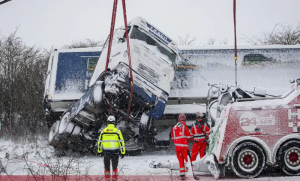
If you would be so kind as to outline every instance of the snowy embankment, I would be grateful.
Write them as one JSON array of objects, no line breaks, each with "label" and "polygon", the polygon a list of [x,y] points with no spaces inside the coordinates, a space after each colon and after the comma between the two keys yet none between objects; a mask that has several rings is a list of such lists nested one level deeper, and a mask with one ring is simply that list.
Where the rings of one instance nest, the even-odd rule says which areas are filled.
[{"label": "snowy embankment", "polygon": [[[56,157],[54,150],[51,146],[48,146],[47,140],[40,140],[37,145],[33,144],[28,144],[14,143],[5,140],[1,140],[0,145],[0,157],[4,168],[6,172],[2,172],[1,175],[31,175],[32,172],[38,175],[54,175],[52,174],[62,175],[66,174],[73,175],[103,175],[104,171],[103,157],[95,156],[83,156],[72,153],[67,153],[67,156],[63,157]],[[127,156],[123,159],[119,159],[119,169],[120,175],[155,176],[159,175],[164,176],[168,176],[171,174],[169,169],[164,168],[162,169],[150,169],[149,164],[153,161],[158,161],[166,163],[170,160],[176,160],[176,156],[172,153],[164,151],[158,151],[160,152],[150,153],[144,153],[147,155],[139,156]]]},{"label": "snowy embankment", "polygon": [[[18,144],[3,140],[0,140],[0,157],[5,170],[6,171],[0,173],[2,181],[8,175],[18,176],[22,180],[33,174],[38,175],[48,175],[48,179],[52,180],[54,175],[68,175],[79,176],[89,177],[89,180],[99,180],[103,179],[104,166],[103,161],[103,157],[95,156],[80,156],[73,153],[67,153],[67,156],[63,157],[58,157],[54,156],[54,151],[52,147],[48,146],[46,140],[42,140],[38,141],[37,148],[35,144]],[[168,151],[163,151],[145,152],[140,156],[127,156],[123,159],[119,159],[119,168],[120,180],[176,180],[179,174],[178,171],[172,171],[166,168],[160,168],[154,169],[149,167],[149,164],[153,161],[155,161],[166,164],[173,161],[177,161],[175,153],[172,148]],[[261,178],[253,179],[247,179],[247,181],[257,180],[261,181],[286,180],[284,181],[300,180],[300,177],[268,177],[262,176]],[[211,175],[203,175],[200,173],[196,173],[201,175],[200,180],[210,181],[215,180]],[[237,178],[233,178],[230,176],[223,180],[240,180]],[[187,180],[194,180],[190,174]]]}]

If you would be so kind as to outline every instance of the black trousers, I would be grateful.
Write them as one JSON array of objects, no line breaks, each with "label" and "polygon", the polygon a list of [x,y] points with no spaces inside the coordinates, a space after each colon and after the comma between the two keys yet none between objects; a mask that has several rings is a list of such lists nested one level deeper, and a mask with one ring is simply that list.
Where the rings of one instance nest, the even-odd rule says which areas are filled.
[{"label": "black trousers", "polygon": [[104,157],[104,166],[106,171],[110,171],[110,164],[112,161],[112,169],[115,170],[117,169],[118,165],[119,155],[117,154],[105,154]]}]

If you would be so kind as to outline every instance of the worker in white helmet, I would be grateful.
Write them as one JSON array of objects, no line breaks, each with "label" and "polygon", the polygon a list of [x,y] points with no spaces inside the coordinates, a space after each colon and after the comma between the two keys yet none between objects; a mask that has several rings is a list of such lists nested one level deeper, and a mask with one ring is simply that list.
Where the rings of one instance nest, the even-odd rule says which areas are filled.
[{"label": "worker in white helmet", "polygon": [[193,146],[191,156],[191,160],[194,161],[195,161],[199,152],[200,155],[200,159],[204,157],[206,153],[207,143],[210,133],[210,129],[208,125],[207,126],[207,121],[206,114],[204,113],[197,112],[196,114],[197,118],[196,122],[193,125],[191,131],[192,136],[193,134]]},{"label": "worker in white helmet", "polygon": [[99,152],[101,156],[104,156],[104,164],[105,170],[104,172],[105,176],[105,180],[110,180],[111,175],[110,170],[110,164],[112,161],[112,170],[113,168],[112,175],[112,181],[116,181],[118,176],[118,169],[117,171],[118,164],[119,154],[121,158],[124,158],[125,152],[125,146],[122,134],[120,130],[115,127],[116,121],[114,116],[110,116],[107,118],[108,126],[102,130],[99,137],[98,146],[98,154]]}]

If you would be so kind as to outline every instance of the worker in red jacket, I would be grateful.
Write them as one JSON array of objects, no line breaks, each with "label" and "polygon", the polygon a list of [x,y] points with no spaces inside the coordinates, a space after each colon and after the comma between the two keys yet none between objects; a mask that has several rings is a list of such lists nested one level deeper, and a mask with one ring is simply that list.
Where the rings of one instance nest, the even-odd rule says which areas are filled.
[{"label": "worker in red jacket", "polygon": [[188,141],[193,138],[192,137],[187,126],[185,122],[186,118],[187,117],[183,114],[180,114],[178,118],[178,122],[177,123],[173,128],[171,134],[172,140],[173,140],[175,145],[175,149],[179,163],[180,171],[180,175],[183,181],[185,178],[185,171],[186,173],[185,167],[186,169],[185,164],[188,160],[187,161],[187,157],[189,153],[189,150]]},{"label": "worker in red jacket", "polygon": [[197,115],[197,119],[195,123],[193,125],[191,131],[192,136],[193,134],[193,144],[191,156],[192,161],[195,161],[198,154],[199,152],[200,154],[200,159],[204,157],[206,153],[205,152],[207,145],[207,141],[209,137],[210,131],[210,129],[207,123],[206,115],[203,113],[197,112],[196,115]]}]

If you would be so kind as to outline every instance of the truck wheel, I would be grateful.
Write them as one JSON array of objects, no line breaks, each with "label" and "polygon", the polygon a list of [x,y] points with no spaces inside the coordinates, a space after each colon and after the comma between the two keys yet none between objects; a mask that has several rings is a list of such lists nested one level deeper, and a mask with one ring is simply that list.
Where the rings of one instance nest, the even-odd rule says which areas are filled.
[{"label": "truck wheel", "polygon": [[59,127],[59,131],[58,129],[59,134],[71,133],[74,127],[75,126],[73,122],[70,121],[70,112],[66,112],[68,113],[65,113],[61,120]]},{"label": "truck wheel", "polygon": [[50,145],[55,147],[59,142],[59,136],[58,132],[60,121],[58,121],[53,124],[52,125],[50,129],[48,138],[49,144]]},{"label": "truck wheel", "polygon": [[238,177],[245,178],[253,178],[258,176],[262,171],[265,165],[265,155],[263,151],[258,145],[251,142],[244,142],[239,145],[234,149],[233,153],[233,157],[231,162],[231,166],[234,172]]},{"label": "truck wheel", "polygon": [[81,127],[76,125],[75,126],[75,127],[72,133],[72,135],[79,135],[81,132]]},{"label": "truck wheel", "polygon": [[281,147],[278,153],[280,153],[279,154],[281,169],[288,175],[296,176],[300,175],[300,141],[298,140],[291,140],[293,141],[289,141],[282,146]]}]

